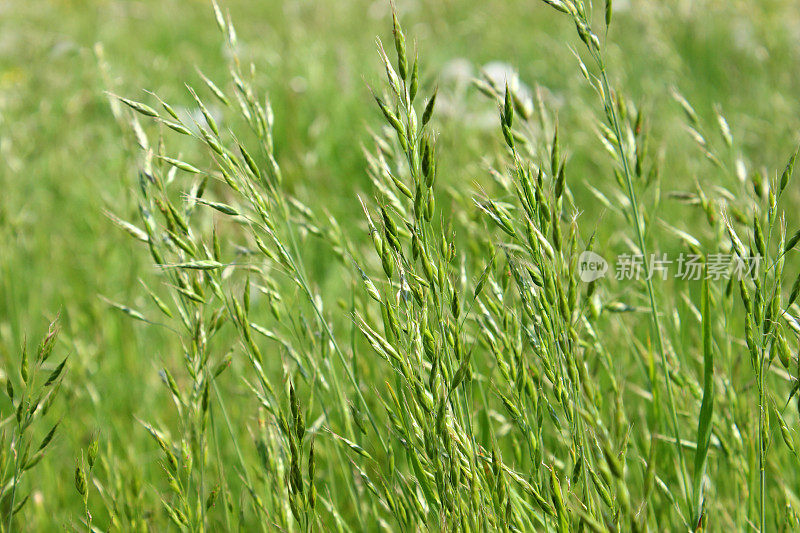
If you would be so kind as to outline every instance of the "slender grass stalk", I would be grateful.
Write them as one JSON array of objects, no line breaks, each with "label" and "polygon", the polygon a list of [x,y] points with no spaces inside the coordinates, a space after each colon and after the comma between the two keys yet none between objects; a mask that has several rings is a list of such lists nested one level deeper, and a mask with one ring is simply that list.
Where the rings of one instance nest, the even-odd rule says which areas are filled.
[{"label": "slender grass stalk", "polygon": [[[656,350],[659,355],[668,398],[675,449],[679,464],[679,474],[683,481],[687,510],[691,509],[688,493],[689,486],[686,470],[686,464],[683,452],[681,434],[677,417],[677,411],[672,384],[672,379],[669,374],[669,367],[664,346],[657,302],[649,264],[646,259],[643,264],[650,310],[652,329],[656,345]],[[616,145],[618,149],[623,171],[628,198],[631,204],[631,210],[638,246],[643,256],[647,258],[647,247],[641,219],[640,209],[628,162],[628,155],[624,147],[625,143],[613,101],[603,58],[600,52],[596,51],[594,55],[599,69],[605,97],[604,106],[610,114],[610,120],[617,141]]]},{"label": "slender grass stalk", "polygon": [[[498,106],[502,144],[476,156],[488,172],[474,195],[451,185],[469,167],[439,168],[474,154],[452,144],[450,123],[434,116],[437,89],[431,90],[419,51],[409,46],[397,12],[392,8],[392,49],[377,41],[384,83],[369,83],[383,124],[370,133],[362,148],[372,189],[358,194],[364,217],[333,217],[289,149],[272,135],[298,126],[303,120],[276,107],[285,123],[275,128],[271,101],[256,91],[257,65],[248,63],[229,17],[212,3],[229,57],[230,78],[219,86],[201,73],[202,91],[187,86],[192,118],[151,92],[144,103],[115,96],[116,114],[133,132],[131,145],[140,147],[139,223],[108,214],[108,219],[151,253],[159,284],[141,279],[151,310],[107,302],[147,327],[169,333],[162,379],[176,407],[159,426],[143,424],[160,451],[160,479],[147,470],[145,497],[123,487],[110,453],[101,472],[79,463],[75,481],[89,528],[111,515],[155,527],[171,522],[180,530],[246,529],[312,531],[320,529],[634,531],[671,527],[706,528],[711,518],[729,527],[747,518],[764,529],[777,520],[766,505],[770,409],[775,407],[771,361],[776,352],[793,380],[792,344],[781,336],[785,326],[800,334],[795,318],[798,289],[782,309],[780,280],[788,245],[781,220],[780,256],[762,278],[739,280],[745,308],[745,336],[758,389],[740,386],[733,306],[714,303],[718,288],[704,279],[699,307],[682,284],[656,283],[649,259],[642,264],[645,283],[632,291],[648,300],[640,310],[601,279],[584,280],[580,257],[621,228],[597,226],[586,241],[579,194],[573,194],[574,160],[565,148],[572,123],[566,113],[553,122],[542,90],[527,91],[513,75],[503,83],[484,72],[474,85]],[[646,225],[645,192],[653,185],[656,208],[671,199],[695,207],[709,226],[700,234],[660,221],[691,251],[709,260],[715,246],[726,252],[728,232],[738,258],[752,257],[736,234],[749,217],[736,215],[737,196],[697,180],[694,191],[661,192],[661,152],[653,155],[643,111],[612,91],[605,50],[591,28],[591,5],[579,0],[544,0],[571,17],[594,62],[580,71],[600,94],[606,118],[596,126],[598,137],[615,161],[616,201],[590,186],[599,202],[634,226],[629,245],[644,256],[660,245]],[[765,245],[759,217],[752,228],[754,249],[765,256],[777,224],[775,183],[752,177],[755,195],[768,201]],[[730,177],[687,100],[676,96],[705,160]],[[730,126],[717,109],[717,126],[730,158],[738,158]],[[774,409],[787,449],[794,450],[791,422]],[[748,490],[750,509],[733,514],[724,507]],[[695,429],[682,426],[677,403],[685,399],[681,412],[699,413]],[[715,362],[715,331],[726,331],[724,355]],[[735,469],[747,487],[728,486],[724,469]],[[630,355],[631,373],[612,357],[614,352]],[[452,106],[453,89],[443,82],[440,98]],[[3,460],[6,472],[18,471],[25,461]],[[668,290],[674,288],[676,305],[667,315]],[[606,31],[612,20],[611,1],[605,4]],[[658,441],[670,442],[675,451],[660,453]],[[693,450],[693,471],[687,463],[684,448]],[[312,268],[311,257],[326,261],[323,269]],[[681,364],[669,367],[673,346]],[[730,281],[722,296],[728,300],[735,284]],[[91,505],[106,506],[90,518]],[[696,429],[696,441],[681,438]]]}]

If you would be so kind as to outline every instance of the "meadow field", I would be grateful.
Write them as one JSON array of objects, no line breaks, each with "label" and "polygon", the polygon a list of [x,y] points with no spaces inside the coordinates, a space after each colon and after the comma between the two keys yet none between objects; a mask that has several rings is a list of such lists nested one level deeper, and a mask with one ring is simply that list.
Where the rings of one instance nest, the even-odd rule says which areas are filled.
[{"label": "meadow field", "polygon": [[800,4],[791,0],[530,0],[526,1],[308,0],[0,0],[0,386],[0,531],[800,531],[800,347],[800,171],[793,172],[800,136]]}]

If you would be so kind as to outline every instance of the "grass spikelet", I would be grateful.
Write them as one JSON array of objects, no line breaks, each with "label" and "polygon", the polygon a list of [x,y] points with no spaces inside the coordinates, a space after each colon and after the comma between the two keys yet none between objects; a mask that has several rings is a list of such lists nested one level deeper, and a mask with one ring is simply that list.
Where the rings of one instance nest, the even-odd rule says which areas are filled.
[{"label": "grass spikelet", "polygon": [[[98,75],[83,76],[85,56],[69,44],[88,30],[83,15],[61,20],[58,43],[30,24],[17,24],[33,8],[20,1],[3,7],[3,48],[19,66],[0,72],[0,155],[11,175],[37,179],[4,179],[0,218],[0,378],[0,530],[339,531],[525,531],[798,530],[796,484],[800,324],[796,161],[795,116],[785,112],[798,80],[776,72],[797,54],[783,26],[792,24],[790,1],[726,5],[723,13],[702,0],[689,12],[572,0],[543,0],[538,9],[501,1],[484,6],[503,24],[492,24],[462,0],[431,10],[316,2],[314,14],[254,2],[239,36],[232,11],[212,0],[206,22],[219,27],[216,41],[177,2],[149,3],[135,28],[102,19],[108,54],[95,45]],[[754,36],[770,35],[768,59],[745,37],[722,39],[744,24]],[[64,10],[45,1],[34,8],[43,29]],[[159,88],[138,100],[123,97],[135,78]],[[62,309],[62,328],[30,319],[50,309]],[[725,58],[737,58],[737,84],[726,83]],[[655,89],[676,85],[675,72],[684,76],[666,104]],[[193,67],[183,88],[169,77]],[[115,123],[125,133],[120,143],[109,142]],[[97,82],[108,91],[96,102]],[[111,114],[96,111],[107,99]]]}]

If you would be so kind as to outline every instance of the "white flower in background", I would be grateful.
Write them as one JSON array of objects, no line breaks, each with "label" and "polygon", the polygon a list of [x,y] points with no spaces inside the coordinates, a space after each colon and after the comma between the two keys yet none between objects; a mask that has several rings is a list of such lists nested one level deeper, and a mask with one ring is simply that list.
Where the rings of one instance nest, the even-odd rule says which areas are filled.
[{"label": "white flower in background", "polygon": [[618,13],[628,11],[631,7],[631,0],[615,0],[613,6],[614,11]]},{"label": "white flower in background", "polygon": [[458,85],[468,85],[475,76],[475,69],[472,63],[468,59],[462,58],[454,58],[443,65],[441,72],[441,78],[443,82],[452,83]]},{"label": "white flower in background", "polygon": [[500,61],[493,61],[479,68],[466,58],[454,58],[443,66],[441,72],[441,90],[436,110],[442,115],[461,122],[468,127],[483,130],[491,130],[497,127],[497,109],[495,104],[483,94],[476,100],[466,101],[470,94],[475,94],[473,82],[477,77],[486,81],[500,92],[504,90],[506,83],[523,105],[532,110],[532,90],[520,80],[517,70],[510,64]]},{"label": "white flower in background", "polygon": [[464,58],[454,58],[443,65],[440,72],[440,91],[437,100],[437,111],[441,117],[445,117],[463,122],[466,125],[472,125],[474,121],[474,111],[466,100],[470,85],[476,74],[476,70],[472,62]]},{"label": "white flower in background", "polygon": [[530,112],[533,108],[532,101],[533,94],[529,86],[520,80],[518,71],[511,65],[507,63],[495,61],[487,64],[481,69],[483,75],[501,94],[504,90],[506,84],[515,96],[519,103]]},{"label": "white flower in background", "polygon": [[509,88],[520,98],[530,99],[533,94],[527,85],[520,81],[518,72],[512,65],[502,62],[496,61],[488,63],[481,69],[486,78],[496,87],[503,89],[507,83]]}]

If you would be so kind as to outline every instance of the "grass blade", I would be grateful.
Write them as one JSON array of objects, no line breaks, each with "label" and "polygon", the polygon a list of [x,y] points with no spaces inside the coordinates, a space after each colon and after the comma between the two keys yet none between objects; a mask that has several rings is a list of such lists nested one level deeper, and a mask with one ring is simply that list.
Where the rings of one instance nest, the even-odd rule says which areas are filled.
[{"label": "grass blade", "polygon": [[708,280],[704,278],[702,292],[702,335],[704,370],[703,381],[703,395],[698,423],[697,436],[696,440],[697,446],[695,454],[693,486],[694,504],[694,524],[699,523],[703,506],[702,480],[705,474],[711,432],[714,407],[714,392],[713,369],[714,364],[711,331],[711,314],[710,310],[711,304]]}]

